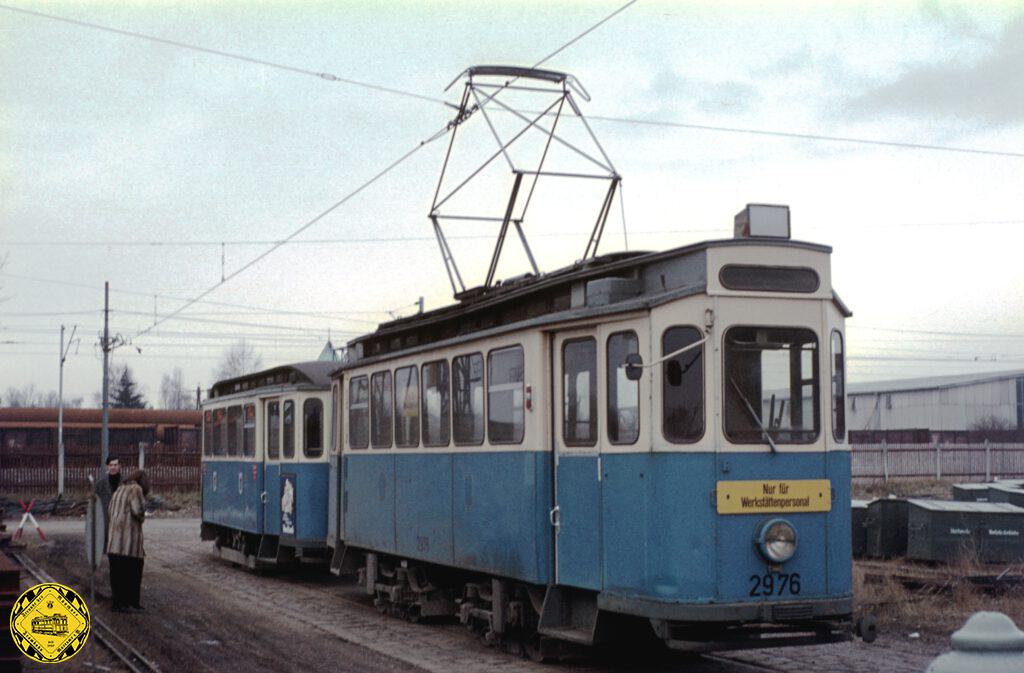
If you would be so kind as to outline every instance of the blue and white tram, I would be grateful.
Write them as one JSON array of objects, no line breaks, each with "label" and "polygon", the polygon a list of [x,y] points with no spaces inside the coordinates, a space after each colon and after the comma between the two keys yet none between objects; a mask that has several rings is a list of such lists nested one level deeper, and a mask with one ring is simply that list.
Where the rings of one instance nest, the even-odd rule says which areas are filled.
[{"label": "blue and white tram", "polygon": [[322,360],[278,367],[214,384],[203,406],[202,539],[215,540],[220,556],[249,567],[299,560],[327,561],[328,443],[326,420],[331,412],[329,372],[338,364]]},{"label": "blue and white tram", "polygon": [[350,360],[332,375],[341,392],[341,510],[337,516],[336,570],[356,571],[380,608],[410,617],[453,613],[495,642],[514,643],[539,657],[557,654],[565,643],[598,644],[629,624],[678,649],[696,651],[829,642],[851,637],[850,456],[844,421],[844,319],[851,315],[832,289],[829,247],[789,240],[788,227],[782,236],[759,235],[759,209],[734,239],[707,242],[658,253],[614,253],[537,277],[523,277],[463,298],[458,304],[386,324],[349,344]]}]

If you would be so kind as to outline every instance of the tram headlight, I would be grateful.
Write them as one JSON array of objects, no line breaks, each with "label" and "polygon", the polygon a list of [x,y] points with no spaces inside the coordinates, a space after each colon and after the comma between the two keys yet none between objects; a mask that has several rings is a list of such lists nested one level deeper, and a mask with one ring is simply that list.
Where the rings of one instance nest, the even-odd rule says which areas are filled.
[{"label": "tram headlight", "polygon": [[768,561],[775,563],[782,563],[788,560],[794,555],[797,545],[797,536],[794,526],[787,521],[782,519],[772,519],[762,524],[757,537],[757,545],[760,552]]}]

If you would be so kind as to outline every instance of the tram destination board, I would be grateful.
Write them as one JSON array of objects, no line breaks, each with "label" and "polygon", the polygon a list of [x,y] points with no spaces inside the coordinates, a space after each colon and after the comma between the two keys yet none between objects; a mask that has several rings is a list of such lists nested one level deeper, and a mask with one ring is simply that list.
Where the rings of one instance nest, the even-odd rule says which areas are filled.
[{"label": "tram destination board", "polygon": [[717,510],[719,514],[795,513],[800,512],[828,512],[831,508],[831,486],[829,480],[755,480],[753,481],[719,481],[717,485]]}]

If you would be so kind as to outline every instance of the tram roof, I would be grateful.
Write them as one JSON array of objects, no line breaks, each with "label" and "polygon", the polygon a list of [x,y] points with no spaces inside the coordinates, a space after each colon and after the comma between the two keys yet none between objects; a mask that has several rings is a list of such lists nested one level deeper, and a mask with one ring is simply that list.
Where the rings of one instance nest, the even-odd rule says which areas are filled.
[{"label": "tram roof", "polygon": [[330,384],[330,374],[337,366],[337,362],[316,360],[278,366],[258,372],[220,381],[214,384],[210,391],[209,399],[213,399],[246,391],[273,386],[304,385],[319,388],[328,388]]},{"label": "tram roof", "polygon": [[[385,356],[411,350],[420,350],[434,343],[462,337],[476,336],[509,325],[527,326],[535,322],[546,322],[556,314],[568,318],[619,312],[655,305],[704,290],[707,282],[704,252],[711,248],[764,246],[796,248],[829,254],[832,247],[814,243],[777,239],[742,238],[707,241],[658,252],[619,252],[606,254],[541,275],[527,274],[506,279],[489,288],[474,288],[458,295],[456,303],[430,311],[381,323],[374,332],[355,338],[348,343],[350,360],[334,369],[339,371]],[[574,287],[585,291],[585,282],[608,278],[613,282],[637,283],[636,290],[598,305],[573,300]],[[673,267],[667,284],[663,273],[659,288],[643,287],[643,269],[669,267]],[[833,301],[845,315],[850,312],[833,292]]]}]

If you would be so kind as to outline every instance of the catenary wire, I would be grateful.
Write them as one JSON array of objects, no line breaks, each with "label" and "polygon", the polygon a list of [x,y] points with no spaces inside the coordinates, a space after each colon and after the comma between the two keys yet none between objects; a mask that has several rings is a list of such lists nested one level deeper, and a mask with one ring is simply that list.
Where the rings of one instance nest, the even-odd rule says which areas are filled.
[{"label": "catenary wire", "polygon": [[[402,89],[387,87],[327,73],[297,67],[262,59],[186,43],[136,32],[7,5],[0,5],[0,9],[124,36],[133,37],[162,44],[315,77],[325,81],[336,81],[360,87],[450,107],[454,106],[445,100]],[[603,115],[588,115],[588,119],[612,123],[652,126],[737,134],[768,136],[804,140],[887,146],[898,148],[963,153],[1020,158],[1024,157],[1024,153],[928,144],[773,130],[688,123],[684,122]],[[632,0],[590,28],[557,49],[532,67],[536,68],[636,2]]]},{"label": "catenary wire", "polygon": [[1024,153],[1018,152],[972,148],[931,144],[840,136],[761,129],[707,125],[669,121],[595,115],[587,115],[590,120],[638,125],[741,134],[787,138],[791,139],[859,144],[921,150],[950,152],[1019,158],[1024,158]]},{"label": "catenary wire", "polygon": [[186,43],[137,32],[31,10],[4,5],[0,5],[0,9],[65,23],[87,28],[145,40],[161,44],[213,55],[296,73],[313,76],[326,81],[342,83],[377,91],[444,105],[448,104],[442,99],[424,95],[409,91],[365,82],[325,72],[319,72],[225,51]]},{"label": "catenary wire", "polygon": [[[447,124],[441,129],[420,142],[411,149],[340,200],[301,226],[284,239],[223,278],[220,283],[214,285],[170,313],[154,321],[152,325],[136,333],[136,337],[142,337],[153,328],[175,316],[199,300],[216,290],[229,280],[241,274],[322,219],[381,178],[427,145],[445,136],[461,119],[457,118]],[[625,5],[575,37],[535,64],[532,68],[537,68],[549,59],[594,30],[638,0],[630,0]]]},{"label": "catenary wire", "polygon": [[[208,300],[203,300],[195,303],[207,305],[233,308],[257,310],[285,315],[295,315],[321,318],[325,317],[352,320],[356,319],[342,317],[349,315],[372,315],[385,314],[391,311],[406,308],[404,306],[392,309],[334,312],[300,311],[287,309],[269,308],[231,302]],[[85,284],[46,278],[42,278],[4,272],[0,272],[0,276],[23,280],[91,290],[102,291],[102,286]],[[187,297],[110,287],[111,292],[124,295],[144,297],[150,300],[154,298],[176,301],[188,301]],[[376,323],[376,321],[360,320],[364,322]]]},{"label": "catenary wire", "polygon": [[[0,241],[0,246],[19,247],[48,247],[57,246],[80,247],[193,247],[269,245],[282,242],[278,239],[222,240],[209,240],[170,239],[162,240],[99,241],[95,240],[60,240]],[[432,236],[381,236],[377,237],[301,239],[288,241],[289,245],[315,244],[337,244],[397,243],[435,241]],[[993,225],[1024,225],[1024,220],[979,220],[954,222],[890,222],[857,224],[862,228],[943,227]],[[704,229],[687,229],[630,231],[629,235],[642,235],[647,236],[704,233],[727,233],[726,228]],[[578,237],[584,235],[577,232],[536,232],[533,237]],[[445,237],[451,240],[492,240],[494,235],[454,235]],[[809,224],[809,228],[822,228],[817,225]]]}]

